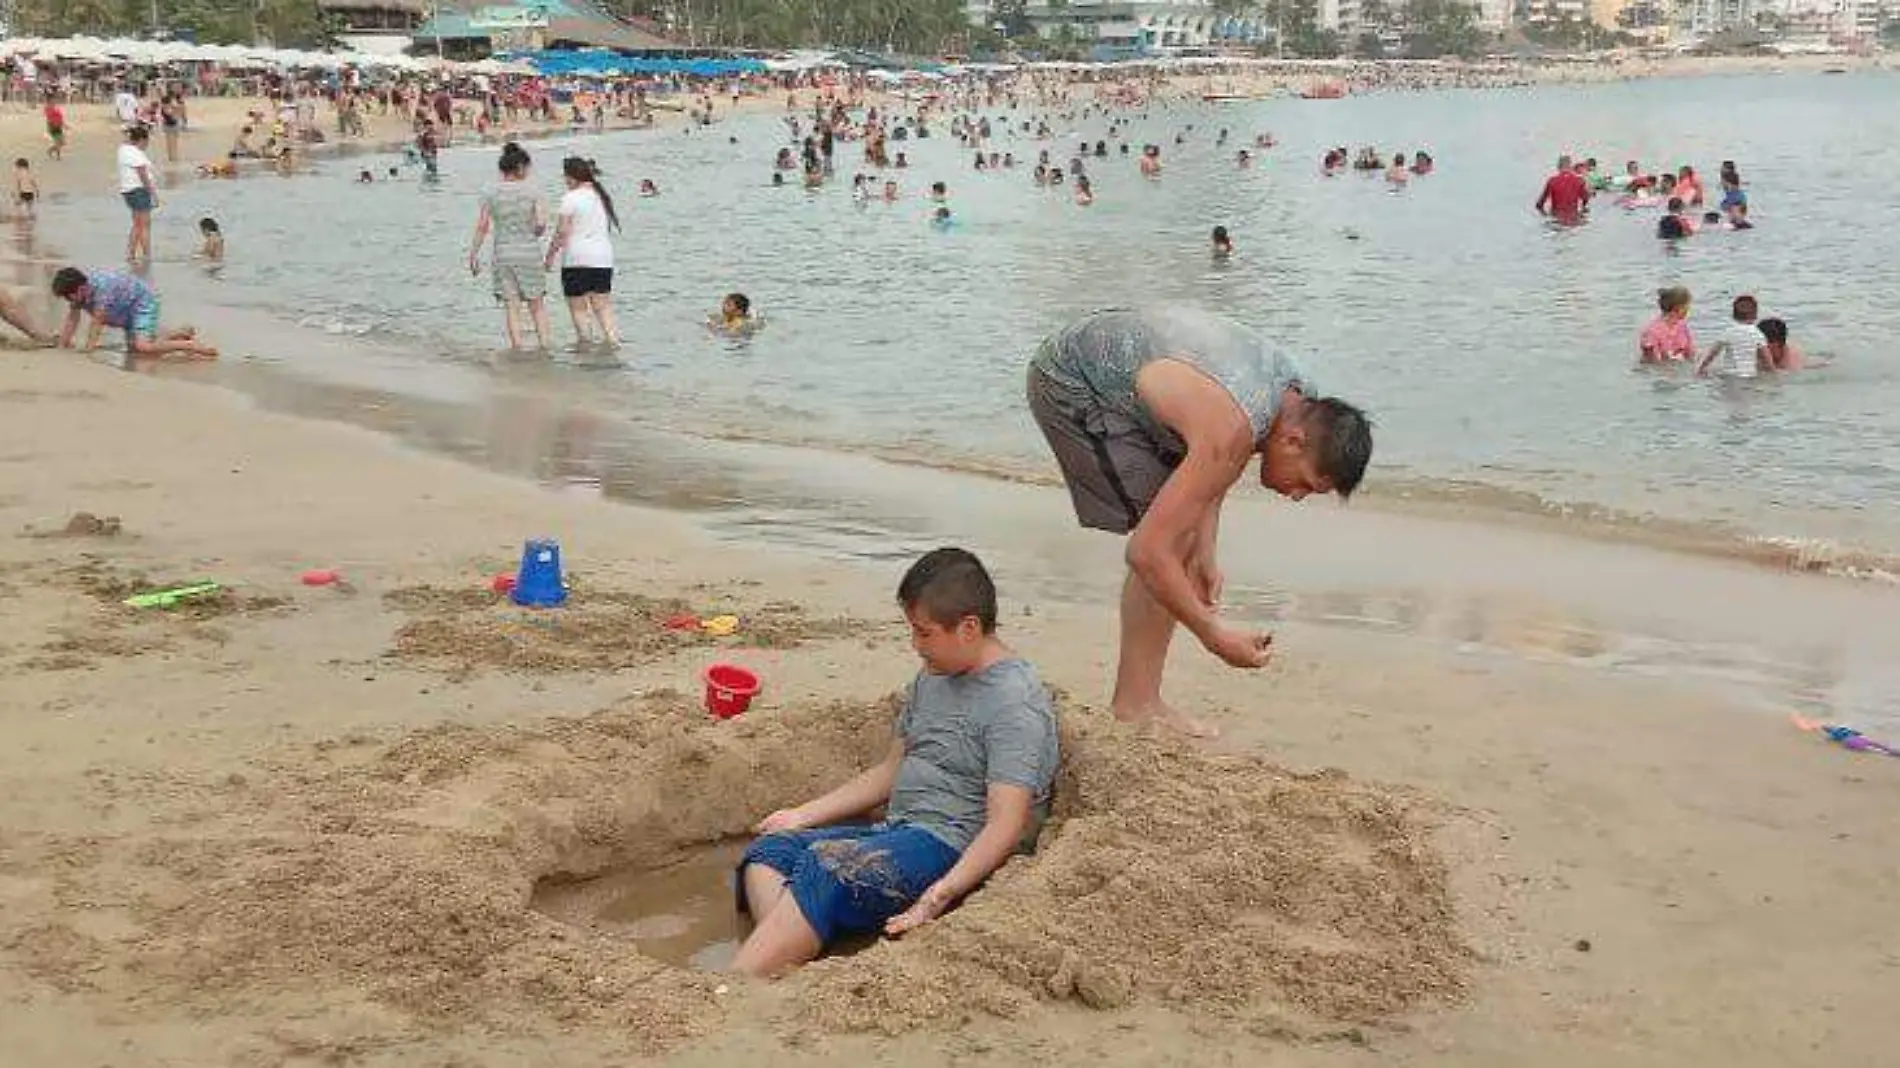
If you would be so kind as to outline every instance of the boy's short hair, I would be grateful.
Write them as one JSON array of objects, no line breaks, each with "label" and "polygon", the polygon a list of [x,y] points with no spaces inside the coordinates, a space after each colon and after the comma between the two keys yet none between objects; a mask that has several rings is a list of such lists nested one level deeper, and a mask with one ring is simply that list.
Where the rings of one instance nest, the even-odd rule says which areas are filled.
[{"label": "boy's short hair", "polygon": [[14,167],[21,169],[26,169],[30,167],[29,161],[23,157],[19,157],[14,160]]},{"label": "boy's short hair", "polygon": [[749,314],[751,303],[749,299],[745,294],[738,292],[728,293],[726,298],[741,315]]},{"label": "boy's short hair", "polygon": [[208,217],[204,217],[199,220],[198,226],[201,232],[208,233],[216,233],[220,232],[220,226],[214,218]]},{"label": "boy's short hair", "polygon": [[1767,342],[1775,344],[1786,344],[1788,333],[1786,322],[1779,318],[1768,318],[1760,321],[1757,326]]},{"label": "boy's short hair", "polygon": [[906,611],[917,611],[941,627],[952,628],[966,618],[977,618],[984,635],[994,633],[998,614],[996,591],[990,575],[975,555],[961,548],[947,547],[930,551],[920,558],[907,570],[898,587],[897,598]]},{"label": "boy's short hair", "polygon": [[933,192],[946,192],[947,188],[946,183],[941,181],[937,181],[932,184],[931,188]]},{"label": "boy's short hair", "polygon": [[1658,292],[1658,302],[1659,310],[1665,314],[1689,305],[1692,300],[1690,290],[1681,286],[1662,287]]},{"label": "boy's short hair", "polygon": [[59,269],[52,278],[51,287],[55,296],[61,299],[68,299],[87,284],[87,277],[83,272],[71,266]]},{"label": "boy's short hair", "polygon": [[1757,299],[1752,295],[1745,294],[1735,297],[1732,306],[1732,313],[1734,318],[1739,321],[1753,320],[1758,314],[1759,309]]}]

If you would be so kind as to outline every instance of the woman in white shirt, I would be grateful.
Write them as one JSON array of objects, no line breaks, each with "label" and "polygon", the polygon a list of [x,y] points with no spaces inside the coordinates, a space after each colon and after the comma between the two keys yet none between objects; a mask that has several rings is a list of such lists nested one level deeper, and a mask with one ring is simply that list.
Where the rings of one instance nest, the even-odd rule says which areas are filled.
[{"label": "woman in white shirt", "polygon": [[595,166],[588,160],[570,156],[564,161],[563,172],[568,191],[560,198],[557,230],[546,254],[545,267],[552,268],[558,256],[561,263],[561,284],[580,343],[592,340],[586,323],[590,318],[598,327],[602,339],[610,346],[620,345],[610,299],[614,264],[611,230],[620,228],[610,195],[598,184]]},{"label": "woman in white shirt", "polygon": [[150,236],[151,213],[156,206],[156,190],[152,164],[144,149],[149,140],[149,132],[144,126],[134,126],[126,132],[126,140],[117,149],[118,188],[132,215],[132,227],[128,238],[127,259],[132,262],[149,261],[151,257]]}]

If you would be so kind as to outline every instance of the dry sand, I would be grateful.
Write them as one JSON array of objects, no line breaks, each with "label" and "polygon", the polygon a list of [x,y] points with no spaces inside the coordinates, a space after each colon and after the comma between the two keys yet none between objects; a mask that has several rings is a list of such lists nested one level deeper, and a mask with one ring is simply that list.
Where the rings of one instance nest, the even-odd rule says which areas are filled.
[{"label": "dry sand", "polygon": [[[537,880],[667,861],[833,781],[883,744],[891,691],[915,668],[889,604],[891,573],[712,543],[682,516],[580,500],[398,449],[371,434],[249,410],[224,393],[44,353],[0,363],[0,590],[6,748],[0,758],[0,1026],[18,1064],[604,1064],[657,1055],[677,1064],[1094,1061],[1103,1064],[1889,1064],[1877,1020],[1899,973],[1895,767],[1807,743],[1781,722],[1663,682],[1614,681],[1569,667],[1463,659],[1422,642],[1298,625],[1282,628],[1282,662],[1263,678],[1231,674],[1185,648],[1177,658],[1178,697],[1222,722],[1229,740],[1209,752],[1120,731],[1099,712],[1114,622],[1103,606],[1039,602],[1006,632],[1068,696],[1058,812],[1037,858],[1017,861],[939,925],[766,987],[677,971],[528,908]],[[577,601],[553,620],[495,604],[483,587],[531,534],[562,537]],[[761,669],[769,688],[745,719],[718,725],[697,711],[697,671],[721,656]],[[119,605],[128,590],[208,575],[231,587],[226,597],[169,613]],[[658,631],[652,622],[677,604],[749,620],[732,639]],[[350,588],[304,588],[299,573],[337,567]],[[549,654],[571,619],[578,658]]]}]

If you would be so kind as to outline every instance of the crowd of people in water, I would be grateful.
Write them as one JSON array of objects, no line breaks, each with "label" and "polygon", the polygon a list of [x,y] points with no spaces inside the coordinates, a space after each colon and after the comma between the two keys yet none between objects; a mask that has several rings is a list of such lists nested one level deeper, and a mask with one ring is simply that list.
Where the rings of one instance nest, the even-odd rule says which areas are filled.
[{"label": "crowd of people in water", "polygon": [[[1544,185],[1533,207],[1560,225],[1578,225],[1588,218],[1598,196],[1627,213],[1655,212],[1654,236],[1671,247],[1698,234],[1753,231],[1747,190],[1736,161],[1724,159],[1719,166],[1717,194],[1714,198],[1692,164],[1651,172],[1635,160],[1626,161],[1620,174],[1602,173],[1596,159],[1562,155]],[[1688,320],[1692,297],[1686,286],[1668,286],[1657,291],[1658,316],[1642,329],[1637,345],[1640,364],[1654,366],[1691,365],[1696,374],[1746,379],[1769,373],[1791,372],[1818,365],[1790,341],[1786,319],[1761,315],[1760,302],[1754,294],[1738,294],[1732,299],[1729,317],[1716,341],[1703,351],[1695,343]]]},{"label": "crowd of people in water", "polygon": [[[1097,84],[1090,98],[1059,81],[1029,80],[1013,84],[975,83],[919,99],[887,97],[881,106],[860,84],[785,94],[785,143],[772,147],[770,184],[820,189],[834,181],[846,145],[855,146],[863,164],[850,172],[849,197],[858,204],[898,202],[911,161],[906,151],[934,137],[953,140],[975,174],[1024,171],[1037,187],[1063,190],[1078,208],[1096,203],[1096,175],[1105,168],[1130,165],[1144,179],[1162,179],[1165,145],[1135,135],[1161,101],[1155,84],[1124,80]],[[613,309],[614,233],[621,227],[612,194],[593,160],[571,155],[560,164],[565,189],[551,211],[528,180],[533,161],[518,140],[500,147],[497,179],[480,197],[467,259],[471,274],[487,274],[511,349],[550,349],[554,340],[545,304],[549,274],[555,271],[578,343],[617,346],[621,340]],[[1653,212],[1656,237],[1671,244],[1710,232],[1752,230],[1747,189],[1734,161],[1722,162],[1713,192],[1692,165],[1650,171],[1631,159],[1616,174],[1602,171],[1596,159],[1564,155],[1535,202],[1536,209],[1562,225],[1576,225],[1605,203],[1630,214]],[[1755,334],[1728,331],[1709,351],[1698,353],[1687,323],[1689,293],[1674,286],[1660,291],[1658,318],[1643,330],[1639,351],[1643,364],[1689,363],[1700,372],[1738,377],[1799,369],[1810,362],[1788,341],[1785,319],[1760,316],[1754,296],[1737,296],[1733,318]],[[513,115],[494,94],[471,110],[457,108],[445,92],[417,92],[384,100],[340,98],[338,122],[376,106],[414,115],[402,165],[355,170],[355,181],[368,185],[418,171],[425,181],[439,178],[440,155],[454,134],[491,144],[494,125]],[[139,276],[99,269],[67,281],[57,294],[100,324],[125,330],[129,351],[141,355],[211,355],[215,350],[156,325],[157,296]],[[150,218],[158,192],[151,161],[144,153],[152,129],[135,114],[119,152],[120,191],[134,217],[127,258],[136,267],[150,259]],[[1351,173],[1380,177],[1395,193],[1436,171],[1434,155],[1424,148],[1388,153],[1374,146],[1341,146],[1323,152],[1318,172],[1327,179]],[[198,168],[203,177],[234,178],[238,158],[283,161],[282,142],[316,122],[287,103],[278,113],[254,112],[224,159]],[[599,130],[607,114],[648,120],[648,101],[635,93],[600,93],[572,100],[565,116],[544,99],[531,114],[546,120],[570,119],[572,130]],[[1273,134],[1187,123],[1172,133],[1173,146],[1212,144],[1244,170],[1279,145]],[[744,293],[732,292],[706,317],[709,330],[734,338],[752,337],[765,323]],[[946,180],[933,175],[925,194],[927,224],[946,231],[959,225]],[[224,235],[216,218],[201,219],[199,258],[215,267],[225,259]],[[21,212],[31,212],[40,190],[29,162],[16,160],[13,200]],[[716,108],[710,91],[691,101],[689,132],[712,125]],[[1235,257],[1235,243],[1226,225],[1215,225],[1208,242],[1216,263]],[[63,147],[63,116],[48,119],[52,156]],[[644,177],[633,189],[641,197],[660,196],[658,182]],[[1107,128],[1104,136],[1064,135],[1091,122]],[[254,128],[267,130],[263,144],[254,143]]]}]

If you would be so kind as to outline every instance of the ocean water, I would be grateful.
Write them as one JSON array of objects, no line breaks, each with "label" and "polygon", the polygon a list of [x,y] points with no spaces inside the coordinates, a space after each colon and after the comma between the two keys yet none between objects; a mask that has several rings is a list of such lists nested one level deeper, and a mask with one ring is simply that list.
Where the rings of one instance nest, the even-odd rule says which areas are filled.
[{"label": "ocean water", "polygon": [[[1098,200],[1086,210],[1030,180],[1038,150],[1066,168],[1079,143],[1107,137],[1106,119],[1051,119],[1051,141],[1015,131],[993,145],[1018,157],[1016,170],[980,174],[941,121],[930,139],[891,143],[909,157],[898,204],[853,204],[848,191],[860,147],[840,143],[836,180],[819,192],[769,186],[772,155],[789,139],[780,114],[755,114],[713,126],[529,143],[537,182],[554,198],[563,154],[591,155],[606,175],[623,219],[615,297],[627,345],[616,362],[561,353],[554,369],[595,406],[638,423],[688,433],[866,451],[920,463],[1046,475],[1051,465],[1021,397],[1023,365],[1041,337],[1089,309],[1154,301],[1190,301],[1242,319],[1303,359],[1322,387],[1370,408],[1378,424],[1373,494],[1610,519],[1613,529],[1688,528],[1799,562],[1888,561],[1900,547],[1900,229],[1893,216],[1900,133],[1900,76],[1869,74],[1735,77],[1516,90],[1160,106],[1129,118],[1130,155],[1085,160]],[[500,312],[463,264],[479,193],[494,177],[493,146],[451,149],[436,185],[404,166],[399,178],[358,186],[355,171],[401,164],[377,155],[321,161],[312,176],[190,183],[170,192],[158,223],[161,254],[183,251],[199,215],[216,215],[230,239],[230,263],[214,278],[172,262],[157,268],[168,301],[229,306],[399,352],[409,384],[498,367]],[[1749,187],[1755,232],[1704,234],[1671,249],[1652,239],[1653,216],[1602,205],[1581,228],[1550,227],[1530,207],[1558,151],[1655,166],[1691,163],[1713,184],[1721,160],[1736,160]],[[1634,369],[1634,338],[1668,284],[1693,290],[1697,334],[1713,341],[1734,294],[1751,291],[1827,369],[1744,385]],[[1321,177],[1317,159],[1328,145],[1432,152],[1439,172],[1394,194],[1376,177]],[[769,326],[743,344],[708,336],[701,323],[728,290],[747,291]],[[76,249],[107,251],[124,215],[93,201],[54,206]],[[326,360],[291,331],[235,353],[322,379]],[[928,184],[947,181],[958,224],[944,233],[926,224]],[[1164,146],[1162,180],[1139,178],[1132,157],[1144,141]],[[1227,265],[1210,261],[1208,231],[1227,226],[1239,251]],[[1280,142],[1242,171],[1233,154],[1269,130]],[[988,111],[1000,133],[1032,114]],[[633,195],[641,177],[660,184],[657,198]],[[563,309],[552,307],[558,337],[571,338]]]}]

